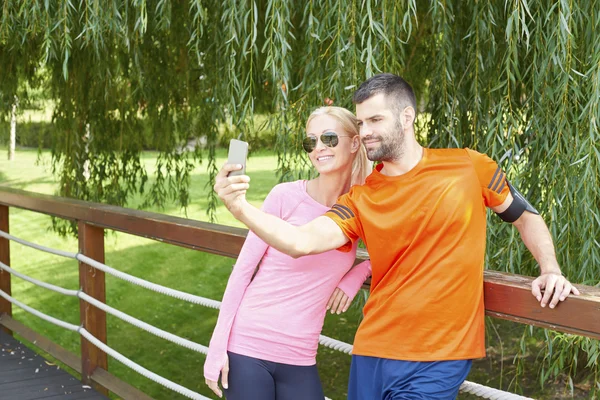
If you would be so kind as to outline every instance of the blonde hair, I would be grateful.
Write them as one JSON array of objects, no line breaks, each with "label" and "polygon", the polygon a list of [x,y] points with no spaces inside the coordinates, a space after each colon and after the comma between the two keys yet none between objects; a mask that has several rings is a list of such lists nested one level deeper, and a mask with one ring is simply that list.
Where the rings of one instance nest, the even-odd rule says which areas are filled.
[{"label": "blonde hair", "polygon": [[[352,137],[359,136],[359,130],[357,118],[348,110],[342,107],[330,106],[326,106],[315,109],[308,118],[306,124],[306,129],[308,129],[308,125],[315,117],[325,115],[335,118],[342,126],[345,132]],[[367,153],[362,143],[359,143],[359,148],[355,155],[352,166],[351,181],[351,185],[362,185],[365,181],[368,175],[372,172],[373,164],[367,157]]]}]

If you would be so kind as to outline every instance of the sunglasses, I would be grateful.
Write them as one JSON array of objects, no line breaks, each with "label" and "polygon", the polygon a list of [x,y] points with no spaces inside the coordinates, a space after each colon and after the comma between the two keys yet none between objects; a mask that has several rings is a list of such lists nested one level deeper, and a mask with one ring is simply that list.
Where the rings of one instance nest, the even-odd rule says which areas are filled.
[{"label": "sunglasses", "polygon": [[336,132],[330,131],[324,133],[319,137],[312,135],[310,135],[304,138],[302,144],[304,150],[308,153],[313,152],[317,145],[319,138],[325,146],[333,148],[337,146],[339,142],[339,137],[352,137],[348,135],[338,135]]}]

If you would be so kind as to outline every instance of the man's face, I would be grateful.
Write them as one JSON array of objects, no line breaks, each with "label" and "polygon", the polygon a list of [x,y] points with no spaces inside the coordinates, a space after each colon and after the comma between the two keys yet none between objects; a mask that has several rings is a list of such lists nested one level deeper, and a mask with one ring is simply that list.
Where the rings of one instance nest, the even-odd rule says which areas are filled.
[{"label": "man's face", "polygon": [[372,161],[397,161],[402,157],[404,150],[404,130],[400,122],[400,116],[396,114],[388,103],[383,93],[371,97],[362,103],[356,105],[356,115],[359,121],[361,139],[366,149],[368,158]]}]

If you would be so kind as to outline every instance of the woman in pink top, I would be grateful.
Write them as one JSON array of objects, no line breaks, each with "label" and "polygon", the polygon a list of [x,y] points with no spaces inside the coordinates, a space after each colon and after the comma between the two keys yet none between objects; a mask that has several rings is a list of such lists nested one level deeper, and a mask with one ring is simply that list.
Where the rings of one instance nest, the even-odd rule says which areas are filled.
[{"label": "woman in pink top", "polygon": [[[208,386],[221,398],[222,393],[218,385],[219,374],[228,400],[323,400],[324,396],[316,366],[316,356],[319,338],[327,308],[338,312],[345,311],[365,280],[370,274],[370,262],[366,261],[352,268],[356,250],[345,253],[336,250],[295,259],[270,247],[250,231],[228,282],[204,367],[204,375]],[[302,225],[327,212],[352,185],[362,184],[373,168],[360,141],[357,121],[352,113],[341,107],[322,107],[312,113],[307,122],[303,146],[319,176],[314,179],[280,184],[275,186],[264,201],[263,210],[296,225]],[[252,277],[258,265],[258,272]]]}]

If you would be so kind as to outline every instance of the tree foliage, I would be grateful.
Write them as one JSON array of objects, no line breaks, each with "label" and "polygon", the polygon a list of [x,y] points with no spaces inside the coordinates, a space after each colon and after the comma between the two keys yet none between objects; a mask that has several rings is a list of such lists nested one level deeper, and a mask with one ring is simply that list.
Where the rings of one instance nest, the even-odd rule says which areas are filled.
[{"label": "tree foliage", "polygon": [[[593,0],[560,0],[556,2],[456,0],[295,0],[156,0],[4,0],[0,13],[0,115],[6,117],[21,81],[46,86],[55,103],[54,122],[60,130],[52,145],[53,166],[60,179],[60,195],[123,205],[134,192],[144,191],[149,203],[161,204],[170,198],[188,205],[189,173],[204,153],[209,173],[216,174],[215,152],[220,126],[229,125],[243,137],[255,134],[254,114],[267,114],[270,128],[275,130],[281,180],[300,176],[304,163],[297,144],[307,114],[327,98],[352,110],[351,94],[360,82],[379,71],[401,74],[415,87],[423,119],[419,131],[425,145],[436,147],[471,147],[500,160],[509,177],[537,207],[549,223],[563,270],[573,281],[596,284],[600,275],[600,152],[598,124],[600,120],[600,2]],[[509,227],[496,223],[489,229],[488,264],[491,268],[535,275],[536,265]],[[156,178],[148,188],[148,175],[140,162],[143,125],[151,128],[153,146],[160,150]],[[190,138],[207,137],[207,150],[188,153],[179,150]],[[86,160],[92,160],[89,178],[84,177]]]}]

